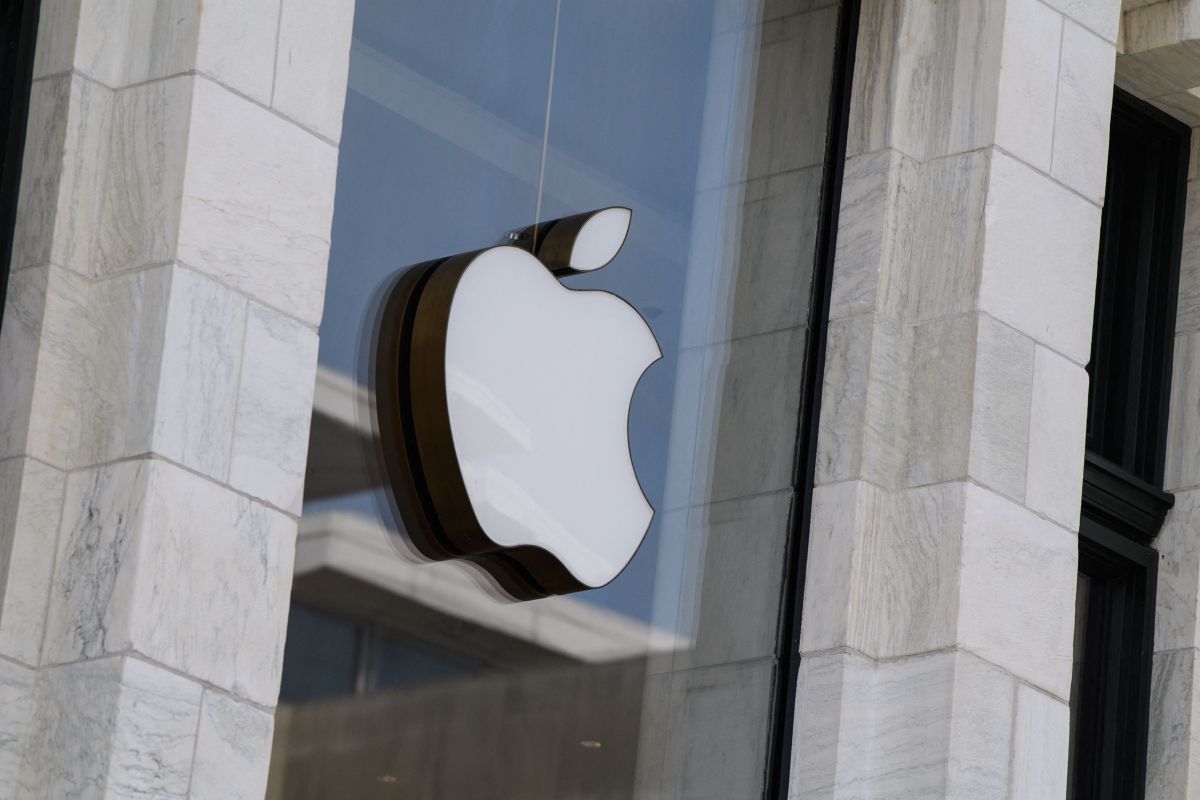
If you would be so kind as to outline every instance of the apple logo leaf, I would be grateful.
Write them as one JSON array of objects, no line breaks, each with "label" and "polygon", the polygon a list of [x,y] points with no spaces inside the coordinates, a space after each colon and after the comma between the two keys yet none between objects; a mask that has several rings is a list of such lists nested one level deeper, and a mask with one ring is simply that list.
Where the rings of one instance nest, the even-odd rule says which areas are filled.
[{"label": "apple logo leaf", "polygon": [[516,246],[500,246],[422,264],[405,271],[388,292],[377,338],[374,384],[384,471],[410,542],[430,559],[464,559],[479,565],[513,598],[528,599],[595,588],[613,580],[633,558],[655,514],[636,477],[629,450],[628,416],[634,390],[646,369],[662,356],[655,337],[637,310],[613,293],[566,288],[557,278],[602,268],[620,252],[631,224],[630,209],[613,207],[530,226],[512,237]]}]

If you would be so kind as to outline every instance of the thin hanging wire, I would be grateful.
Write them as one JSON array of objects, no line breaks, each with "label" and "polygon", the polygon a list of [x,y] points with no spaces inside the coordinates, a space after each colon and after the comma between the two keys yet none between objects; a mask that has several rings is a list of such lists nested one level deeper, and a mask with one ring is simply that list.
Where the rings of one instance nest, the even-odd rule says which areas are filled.
[{"label": "thin hanging wire", "polygon": [[557,41],[559,30],[559,20],[561,9],[561,0],[556,0],[556,4],[547,94],[542,146],[540,160],[532,243],[537,241],[538,227],[541,220],[541,213],[545,172],[547,159],[548,145],[557,51]]}]

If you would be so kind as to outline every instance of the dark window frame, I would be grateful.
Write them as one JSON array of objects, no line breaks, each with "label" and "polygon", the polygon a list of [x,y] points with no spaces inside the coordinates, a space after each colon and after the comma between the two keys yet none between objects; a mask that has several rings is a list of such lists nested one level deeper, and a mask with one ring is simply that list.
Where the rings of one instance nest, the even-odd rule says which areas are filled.
[{"label": "dark window frame", "polygon": [[800,664],[800,635],[818,441],[832,285],[849,125],[849,120],[862,0],[841,0],[826,144],[818,233],[812,282],[811,327],[805,353],[803,391],[800,406],[792,484],[793,499],[785,557],[781,608],[776,641],[776,660],[763,796],[769,800],[784,800],[788,797],[791,778],[793,738]]},{"label": "dark window frame", "polygon": [[1163,489],[1177,299],[1191,132],[1187,126],[1118,88],[1114,96],[1106,194],[1099,252],[1091,361],[1087,370],[1091,376],[1079,541],[1080,586],[1088,588],[1077,597],[1076,672],[1072,687],[1069,797],[1093,800],[1141,800],[1145,794],[1158,554],[1150,547],[1175,499]]},{"label": "dark window frame", "polygon": [[21,169],[25,144],[40,0],[9,0],[0,7],[0,122],[0,321],[2,321],[14,238]]}]

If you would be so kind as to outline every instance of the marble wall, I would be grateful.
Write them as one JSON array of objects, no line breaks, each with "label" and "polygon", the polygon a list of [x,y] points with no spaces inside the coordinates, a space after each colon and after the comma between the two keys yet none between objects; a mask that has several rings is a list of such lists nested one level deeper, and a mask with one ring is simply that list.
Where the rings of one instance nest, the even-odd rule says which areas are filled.
[{"label": "marble wall", "polygon": [[792,793],[795,798],[927,797],[980,798],[1049,798],[1065,796],[1077,547],[1093,300],[1120,1],[1116,0],[960,0],[863,0],[832,302],[804,605]]},{"label": "marble wall", "polygon": [[0,713],[0,782],[13,797],[263,797],[278,687],[314,381],[353,7],[353,0],[164,0],[43,0],[10,287],[0,339]]}]

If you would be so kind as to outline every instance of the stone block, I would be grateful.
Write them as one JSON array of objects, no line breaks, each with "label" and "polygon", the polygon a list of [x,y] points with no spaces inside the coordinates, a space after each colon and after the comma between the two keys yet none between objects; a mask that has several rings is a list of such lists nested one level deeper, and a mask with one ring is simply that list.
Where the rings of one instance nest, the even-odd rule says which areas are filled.
[{"label": "stone block", "polygon": [[226,695],[205,689],[201,705],[189,800],[261,800],[266,793],[273,727],[273,716],[269,712],[241,703]]},{"label": "stone block", "polygon": [[36,461],[18,458],[0,462],[0,654],[30,666],[38,665],[44,627],[46,602],[50,592],[65,480],[65,476],[58,470]]},{"label": "stone block", "polygon": [[[275,55],[280,26],[281,0],[257,0],[250,4],[238,0],[185,0],[193,5],[199,22],[195,48],[195,68],[224,85],[264,105],[270,104],[276,66]],[[349,42],[327,37],[324,46],[348,59]],[[328,16],[323,10],[313,12],[311,25],[325,25],[327,33],[332,33]],[[323,57],[316,48],[306,56],[316,59]]]},{"label": "stone block", "polygon": [[1200,765],[1195,757],[1200,750],[1200,707],[1196,704],[1195,665],[1197,652],[1194,647],[1166,652],[1156,652],[1153,657],[1150,704],[1150,721],[1147,754],[1146,797],[1150,800],[1184,800],[1193,796],[1200,785]]},{"label": "stone block", "polygon": [[233,433],[229,481],[232,486],[282,509],[299,515],[302,501],[318,346],[317,334],[313,329],[271,309],[251,303],[246,325],[241,374],[238,384],[236,423]]},{"label": "stone block", "polygon": [[1033,368],[1033,387],[1028,440],[1029,453],[1026,477],[1025,502],[1028,507],[1047,516],[1070,530],[1077,530],[1079,521],[1088,399],[1089,378],[1084,368],[1039,345],[1035,352]]},{"label": "stone block", "polygon": [[[844,172],[830,310],[830,320],[879,311],[884,298],[897,293],[891,289],[899,253],[903,252],[907,203],[905,199],[917,184],[918,165],[914,160],[893,149],[885,149],[847,159]],[[887,313],[887,304],[881,307]]]},{"label": "stone block", "polygon": [[978,305],[980,309],[1082,365],[1089,360],[1100,219],[1100,208],[998,150],[992,154],[991,184],[985,212],[986,232]]},{"label": "stone block", "polygon": [[17,786],[26,743],[31,726],[31,715],[33,704],[33,686],[37,674],[34,670],[4,659],[0,659],[0,785],[11,788]]},{"label": "stone block", "polygon": [[1030,415],[1034,360],[1034,343],[1027,337],[981,313],[978,319],[974,382],[972,403],[968,474],[980,483],[1018,500],[1024,500],[1026,484],[1026,470],[1030,437]]},{"label": "stone block", "polygon": [[1025,162],[1045,172],[1050,169],[1055,127],[1055,110],[1058,97],[1060,46],[1063,36],[1063,17],[1038,0],[1009,0],[1004,6],[1004,23],[996,117],[995,143]]},{"label": "stone block", "polygon": [[183,798],[187,797],[202,688],[192,681],[136,658],[121,656],[45,669],[39,672],[33,698],[32,723],[20,778],[22,796]]},{"label": "stone block", "polygon": [[1173,363],[1164,477],[1164,487],[1169,491],[1178,491],[1200,486],[1200,332],[1176,336],[1173,352]]},{"label": "stone block", "polygon": [[114,97],[113,92],[76,75],[66,74],[36,81],[31,89],[30,108],[11,265],[13,270],[54,263],[87,274],[93,274],[105,175],[107,169]]},{"label": "stone block", "polygon": [[282,514],[164,461],[135,460],[75,473],[69,478],[45,643],[45,660],[56,664],[131,650],[257,703],[271,706],[277,698],[294,550],[295,522]]},{"label": "stone block", "polygon": [[3,455],[29,455],[66,470],[148,451],[154,417],[155,383],[161,362],[172,267],[166,266],[94,281],[69,270],[54,267],[25,270],[14,275],[14,291],[8,306],[13,313],[14,339],[5,343],[3,359],[14,364],[13,375],[24,376],[0,395],[0,418],[25,419],[22,427],[13,428],[13,438],[4,442]]},{"label": "stone block", "polygon": [[976,315],[969,314],[920,324],[909,329],[907,368],[909,387],[904,402],[904,426],[907,436],[901,480],[903,486],[919,486],[960,478],[966,475],[972,432],[972,401],[975,383],[975,354],[978,325]]},{"label": "stone block", "polygon": [[99,216],[95,222],[97,247],[80,249],[86,262],[73,265],[84,274],[108,274],[147,265],[164,263],[174,258],[179,231],[179,206],[189,145],[189,129],[194,123],[190,108],[197,79],[188,75],[128,88],[114,95],[111,132],[104,154],[104,185]]},{"label": "stone block", "polygon": [[[1176,333],[1180,334],[1200,332],[1200,180],[1192,180],[1187,183],[1183,232],[1182,236],[1176,324]],[[1200,135],[1193,135],[1193,141],[1200,139]]]},{"label": "stone block", "polygon": [[337,157],[337,149],[284,119],[207,80],[197,78],[193,100],[185,186],[182,195],[178,260],[315,327],[319,321],[323,307]]},{"label": "stone block", "polygon": [[230,443],[233,431],[239,367],[242,363],[247,303],[244,298],[206,277],[185,268],[175,267],[172,271],[170,293],[157,389],[151,438],[144,448],[219,480],[223,480],[230,465]]},{"label": "stone block", "polygon": [[1022,684],[1016,688],[1016,717],[1014,726],[1012,792],[1012,798],[1059,798],[1067,795],[1067,767],[1069,758],[1070,710],[1066,703]]},{"label": "stone block", "polygon": [[1055,130],[1060,133],[1054,140],[1053,162],[1049,173],[1097,204],[1103,204],[1116,53],[1111,42],[1067,19],[1064,24],[1055,116]]},{"label": "stone block", "polygon": [[1175,493],[1175,503],[1153,545],[1159,554],[1156,600],[1154,646],[1155,652],[1197,647],[1197,605],[1200,600],[1200,545],[1195,532],[1200,529],[1200,489]]},{"label": "stone block", "polygon": [[[1089,29],[1111,43],[1116,41],[1122,8],[1121,0],[1046,0],[1047,4],[1081,25]],[[1130,0],[1126,0],[1127,6]]]},{"label": "stone block", "polygon": [[273,107],[308,128],[334,141],[340,140],[354,13],[354,0],[282,0],[279,22],[279,39],[275,62],[275,83],[271,102]]},{"label": "stone block", "polygon": [[1073,656],[1072,648],[1077,567],[1077,537],[1070,532],[1034,514],[1018,504],[975,485],[968,485],[963,529],[961,578],[958,623],[958,642],[975,654],[1065,701],[1069,697]]}]

